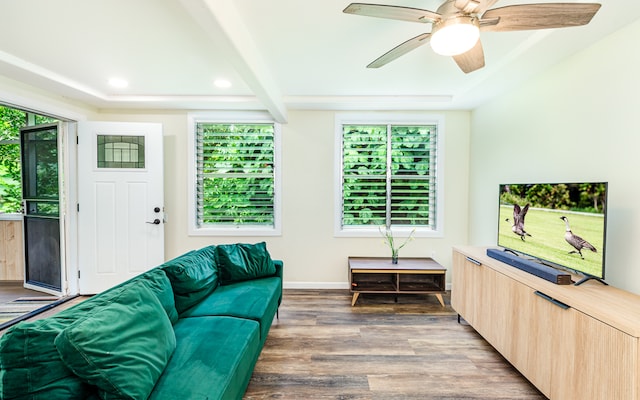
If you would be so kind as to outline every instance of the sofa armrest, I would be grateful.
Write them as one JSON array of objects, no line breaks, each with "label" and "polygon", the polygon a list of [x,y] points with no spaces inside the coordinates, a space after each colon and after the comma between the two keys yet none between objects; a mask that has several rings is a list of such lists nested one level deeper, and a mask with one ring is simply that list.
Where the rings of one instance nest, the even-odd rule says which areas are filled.
[{"label": "sofa armrest", "polygon": [[278,301],[278,305],[280,305],[282,300],[283,286],[283,268],[284,268],[282,260],[273,260],[273,262],[276,268],[276,271],[275,276],[279,277],[280,279],[280,297]]},{"label": "sofa armrest", "polygon": [[282,280],[283,276],[283,261],[281,260],[273,260],[276,270],[275,276],[277,276],[281,278]]}]

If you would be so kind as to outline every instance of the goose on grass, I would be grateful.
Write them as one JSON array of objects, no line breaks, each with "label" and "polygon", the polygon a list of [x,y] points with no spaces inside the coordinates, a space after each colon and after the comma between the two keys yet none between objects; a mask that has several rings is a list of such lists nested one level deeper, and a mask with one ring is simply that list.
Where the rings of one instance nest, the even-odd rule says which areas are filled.
[{"label": "goose on grass", "polygon": [[593,252],[597,252],[596,248],[587,241],[579,236],[576,235],[571,231],[568,219],[566,216],[559,217],[565,222],[566,228],[564,238],[575,250],[570,251],[569,254],[578,253],[583,260],[584,257],[581,251],[583,249],[587,249]]}]

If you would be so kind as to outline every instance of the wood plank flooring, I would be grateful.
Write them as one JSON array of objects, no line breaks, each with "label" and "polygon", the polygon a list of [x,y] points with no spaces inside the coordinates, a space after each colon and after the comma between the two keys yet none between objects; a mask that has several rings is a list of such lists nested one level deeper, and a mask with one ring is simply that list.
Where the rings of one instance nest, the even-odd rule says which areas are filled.
[{"label": "wood plank flooring", "polygon": [[36,309],[50,304],[57,299],[55,296],[24,288],[22,282],[10,281],[2,281],[0,284],[0,330],[5,326],[9,325],[10,321],[29,313]]},{"label": "wood plank flooring", "polygon": [[[456,314],[449,305],[449,296],[445,295],[445,309],[433,295],[400,295],[396,304],[392,295],[361,295],[355,307],[351,307],[351,294],[346,290],[285,290],[279,318],[274,322],[246,393],[244,399],[360,399],[383,400],[408,399],[485,400],[492,399],[541,400],[546,399],[465,322],[458,324]],[[87,298],[79,297],[37,316],[33,319],[48,317]]]},{"label": "wood plank flooring", "polygon": [[24,297],[51,297],[51,295],[24,288],[23,282],[19,281],[0,281],[0,303],[6,303],[11,302],[19,298]]},{"label": "wood plank flooring", "polygon": [[454,399],[546,399],[466,323],[458,324],[456,315],[449,305],[449,296],[445,296],[446,307],[442,308],[434,295],[400,295],[396,304],[392,295],[361,295],[355,307],[351,307],[351,296],[347,290],[285,290],[283,303],[280,309],[280,318],[274,322],[244,398],[249,399]]},{"label": "wood plank flooring", "polygon": [[[48,310],[29,318],[31,320],[41,319],[57,313],[78,303],[89,297],[76,297],[69,300],[52,308],[47,308],[58,298],[48,294],[23,288],[23,282],[0,282],[0,336],[2,336],[11,325],[19,320],[31,312],[42,307]],[[19,301],[21,299],[30,301],[23,303]],[[42,302],[36,301],[42,298]]]}]

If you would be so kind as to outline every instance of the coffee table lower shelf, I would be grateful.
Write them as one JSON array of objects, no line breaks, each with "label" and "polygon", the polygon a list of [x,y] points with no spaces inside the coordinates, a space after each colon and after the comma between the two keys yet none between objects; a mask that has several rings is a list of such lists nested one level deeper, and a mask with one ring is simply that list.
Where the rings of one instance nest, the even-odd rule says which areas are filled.
[{"label": "coffee table lower shelf", "polygon": [[354,306],[358,299],[361,293],[368,294],[379,294],[383,293],[392,294],[433,294],[438,300],[443,307],[445,307],[444,300],[441,293],[429,292],[396,292],[376,291],[364,291],[360,292],[354,292],[353,295],[351,305]]},{"label": "coffee table lower shelf", "polygon": [[431,258],[408,258],[400,259],[397,265],[392,263],[390,258],[370,257],[349,257],[348,262],[349,266],[350,290],[353,294],[352,305],[353,307],[361,294],[434,294],[443,307],[445,306],[442,294],[446,291],[445,284],[446,269]]}]

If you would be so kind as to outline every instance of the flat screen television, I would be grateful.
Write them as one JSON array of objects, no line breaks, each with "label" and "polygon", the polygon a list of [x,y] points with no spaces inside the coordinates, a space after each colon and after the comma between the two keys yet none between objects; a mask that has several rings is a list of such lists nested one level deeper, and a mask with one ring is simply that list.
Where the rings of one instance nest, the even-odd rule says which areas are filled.
[{"label": "flat screen television", "polygon": [[605,269],[607,194],[608,186],[607,182],[581,182],[572,183],[499,184],[499,197],[498,246],[523,257],[529,257],[542,264],[570,271],[585,276],[576,285],[590,279],[597,279],[604,283]]}]

